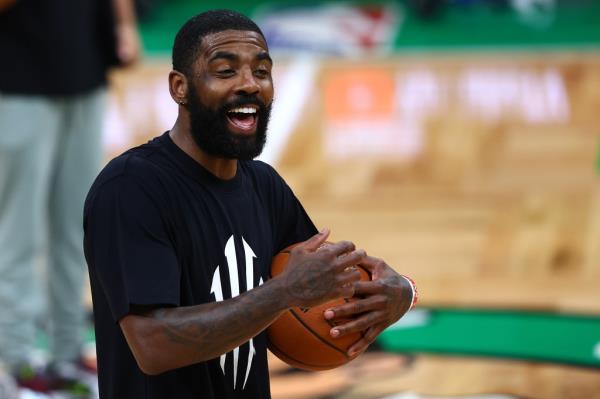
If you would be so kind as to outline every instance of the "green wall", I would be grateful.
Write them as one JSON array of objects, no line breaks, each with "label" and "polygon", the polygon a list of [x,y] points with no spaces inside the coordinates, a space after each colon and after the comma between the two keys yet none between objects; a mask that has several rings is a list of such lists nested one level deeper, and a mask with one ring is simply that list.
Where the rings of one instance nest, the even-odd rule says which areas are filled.
[{"label": "green wall", "polygon": [[[455,1],[450,1],[437,17],[430,20],[423,20],[408,6],[406,1],[392,0],[391,4],[395,5],[401,15],[401,22],[397,27],[393,44],[394,51],[476,49],[510,49],[528,47],[539,49],[563,49],[596,50],[600,49],[600,1],[588,0],[558,1],[558,7],[550,14],[545,14],[540,18],[525,18],[511,8],[490,7],[489,2],[474,1],[467,5],[460,5]],[[223,1],[163,0],[142,21],[142,34],[146,51],[150,55],[169,55],[175,34],[181,25],[190,17],[205,10],[224,7]],[[291,0],[252,2],[239,0],[227,2],[227,7],[241,12],[252,17],[260,10],[271,9],[283,9],[300,6],[318,7],[332,2]],[[349,2],[337,2],[345,3],[377,6],[391,2],[375,1]]]}]

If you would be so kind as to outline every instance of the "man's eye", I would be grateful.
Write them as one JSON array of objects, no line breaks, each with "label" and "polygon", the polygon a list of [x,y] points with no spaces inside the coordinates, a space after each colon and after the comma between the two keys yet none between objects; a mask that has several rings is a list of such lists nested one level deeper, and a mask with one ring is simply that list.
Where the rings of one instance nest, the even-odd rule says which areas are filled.
[{"label": "man's eye", "polygon": [[235,73],[236,72],[232,69],[225,69],[217,71],[218,74],[223,75],[231,75]]},{"label": "man's eye", "polygon": [[261,77],[266,77],[270,75],[270,71],[266,69],[259,69],[254,72],[256,76]]}]

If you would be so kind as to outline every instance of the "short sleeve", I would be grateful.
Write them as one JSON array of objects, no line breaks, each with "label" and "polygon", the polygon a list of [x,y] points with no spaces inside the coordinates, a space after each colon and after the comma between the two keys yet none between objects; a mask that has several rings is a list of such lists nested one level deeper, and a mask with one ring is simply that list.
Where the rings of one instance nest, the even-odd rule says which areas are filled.
[{"label": "short sleeve", "polygon": [[152,195],[152,189],[143,188],[131,177],[119,176],[96,188],[93,195],[89,196],[84,213],[84,249],[93,285],[100,287],[116,322],[128,313],[131,304],[175,306],[179,305],[180,271],[176,255],[165,224],[164,216]]},{"label": "short sleeve", "polygon": [[298,242],[306,240],[318,232],[317,229],[302,205],[291,189],[280,175],[271,167],[265,164],[270,175],[271,185],[271,196],[273,203],[274,238],[276,253],[285,248]]}]

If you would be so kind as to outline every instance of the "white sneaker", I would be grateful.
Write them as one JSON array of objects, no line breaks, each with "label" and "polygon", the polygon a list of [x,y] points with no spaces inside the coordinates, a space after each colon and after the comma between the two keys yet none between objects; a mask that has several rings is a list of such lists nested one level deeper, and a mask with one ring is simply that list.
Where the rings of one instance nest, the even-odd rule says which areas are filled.
[{"label": "white sneaker", "polygon": [[20,390],[20,396],[18,396],[18,399],[51,399],[51,397],[45,394],[29,390],[29,389],[24,388]]}]

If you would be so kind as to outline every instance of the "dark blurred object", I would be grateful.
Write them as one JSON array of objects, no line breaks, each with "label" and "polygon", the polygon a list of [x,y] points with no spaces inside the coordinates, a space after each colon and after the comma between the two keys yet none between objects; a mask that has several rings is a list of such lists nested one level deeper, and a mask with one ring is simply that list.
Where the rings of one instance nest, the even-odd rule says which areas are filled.
[{"label": "dark blurred object", "polygon": [[111,2],[107,1],[72,1],[18,0],[15,4],[0,15],[0,48],[3,59],[12,61],[0,64],[0,92],[13,94],[32,95],[67,96],[89,91],[106,84],[106,67],[119,63],[116,48],[117,39],[115,29],[116,23]]},{"label": "dark blurred object", "polygon": [[409,0],[409,6],[414,10],[418,17],[424,20],[434,20],[439,18],[442,14],[446,7],[446,0]]},{"label": "dark blurred object", "polygon": [[494,8],[503,10],[511,8],[510,7],[510,1],[508,0],[489,0],[489,1]]},{"label": "dark blurred object", "polygon": [[510,5],[511,1],[509,0],[451,0],[448,2],[452,5],[464,6],[468,6],[480,4],[488,4],[493,6],[506,7]]},{"label": "dark blurred object", "polygon": [[17,1],[15,0],[0,0],[0,12],[1,12],[6,9],[7,9],[13,5]]},{"label": "dark blurred object", "polygon": [[509,10],[511,5],[511,0],[450,0],[450,6],[467,7],[480,4],[489,5],[492,9],[504,11],[505,10]]},{"label": "dark blurred object", "polygon": [[139,21],[144,21],[152,17],[152,16],[156,11],[161,2],[160,0],[135,0],[135,8],[137,16]]}]

